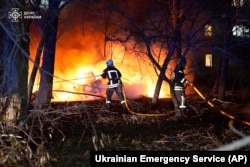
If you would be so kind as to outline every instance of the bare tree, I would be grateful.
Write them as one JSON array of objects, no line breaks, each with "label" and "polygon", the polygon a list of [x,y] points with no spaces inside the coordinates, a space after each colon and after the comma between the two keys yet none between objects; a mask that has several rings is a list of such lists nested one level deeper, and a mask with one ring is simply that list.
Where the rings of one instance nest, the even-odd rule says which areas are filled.
[{"label": "bare tree", "polygon": [[[63,8],[68,2],[65,2],[49,0],[49,2],[45,26],[43,28],[43,35],[40,42],[38,49],[39,52],[36,56],[36,64],[37,62],[38,63],[40,59],[40,55],[41,47],[43,47],[43,55],[42,66],[40,71],[41,77],[41,79],[39,83],[39,88],[35,101],[35,107],[40,108],[42,105],[50,103],[52,95],[53,82],[54,68],[55,57],[56,45],[57,37],[58,25],[58,21],[60,12]],[[34,80],[37,69],[37,64],[34,67],[32,74],[32,77],[30,81],[29,92],[29,96],[31,96],[31,93],[33,88]]]},{"label": "bare tree", "polygon": [[3,3],[2,11],[5,15],[0,21],[0,26],[1,32],[3,36],[1,38],[4,42],[1,48],[1,84],[0,88],[1,106],[1,115],[4,120],[8,123],[15,124],[18,120],[22,120],[27,116],[28,112],[27,86],[28,74],[29,43],[29,39],[28,24],[21,17],[9,16],[11,18],[8,18],[8,14],[14,13],[13,8],[17,9],[19,10],[15,12],[20,12],[24,10],[25,6],[24,1],[11,0]]},{"label": "bare tree", "polygon": [[[148,59],[152,64],[158,77],[153,98],[151,103],[156,104],[160,93],[162,82],[165,81],[170,84],[169,75],[172,72],[169,69],[171,61],[181,56],[183,56],[192,61],[192,68],[197,70],[197,72],[203,75],[196,64],[201,57],[195,57],[195,55],[201,55],[203,47],[211,52],[220,56],[221,62],[218,68],[218,98],[224,99],[227,82],[227,74],[229,58],[232,53],[233,44],[231,38],[232,32],[232,28],[235,12],[231,7],[230,1],[221,1],[218,3],[215,1],[202,1],[196,0],[186,1],[182,0],[160,1],[149,1],[138,2],[122,1],[107,1],[102,5],[106,6],[106,14],[98,15],[107,20],[105,28],[105,40],[110,42],[123,44],[127,52],[133,52],[139,59],[143,60]],[[205,37],[206,25],[213,25],[213,35],[209,38]],[[211,78],[213,81],[217,78]],[[161,48],[157,50],[154,48]]]},{"label": "bare tree", "polygon": [[[220,100],[224,100],[225,96],[226,89],[228,77],[228,71],[230,56],[232,59],[230,60],[233,60],[232,55],[235,54],[233,50],[239,47],[237,44],[235,46],[236,40],[238,41],[239,39],[233,37],[232,34],[233,26],[237,24],[239,18],[237,17],[241,17],[243,16],[238,16],[238,13],[240,9],[234,9],[231,2],[229,1],[224,1],[218,5],[222,9],[220,15],[222,16],[217,19],[220,20],[220,25],[221,27],[217,33],[222,34],[218,36],[222,39],[220,43],[217,42],[218,45],[212,49],[212,50],[220,56],[219,58],[219,62],[217,78],[216,78],[213,91],[214,91],[214,93],[218,92],[218,97]],[[241,41],[241,47],[245,45],[246,46],[248,42],[243,39],[239,41]],[[249,19],[249,15],[244,15],[244,20],[245,20]],[[235,63],[239,61],[239,57],[235,59]],[[240,3],[239,0],[238,2],[234,2],[236,3]],[[219,40],[218,38],[215,39]]]},{"label": "bare tree", "polygon": [[152,64],[152,66],[158,76],[156,83],[154,95],[152,100],[152,104],[156,104],[160,93],[161,86],[163,81],[170,83],[169,74],[170,76],[169,64],[172,60],[182,56],[189,56],[191,52],[196,52],[205,42],[201,43],[201,37],[204,31],[205,25],[212,19],[211,15],[204,16],[209,12],[205,7],[208,2],[205,3],[197,0],[187,1],[178,0],[164,1],[157,0],[159,1],[143,1],[143,4],[139,1],[134,2],[128,1],[107,1],[103,5],[110,10],[105,10],[110,14],[102,15],[103,20],[109,20],[105,23],[110,25],[105,30],[105,40],[111,42],[123,44],[127,52],[133,52],[139,59],[143,60],[148,59]]}]

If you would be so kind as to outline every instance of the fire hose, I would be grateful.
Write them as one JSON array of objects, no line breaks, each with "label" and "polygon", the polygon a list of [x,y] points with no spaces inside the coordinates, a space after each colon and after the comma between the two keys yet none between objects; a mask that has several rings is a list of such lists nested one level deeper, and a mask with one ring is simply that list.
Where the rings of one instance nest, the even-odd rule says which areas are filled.
[{"label": "fire hose", "polygon": [[[152,116],[156,117],[163,116],[169,116],[173,114],[173,112],[165,113],[156,113],[152,114],[146,113],[148,114],[144,113],[138,113],[131,110],[128,104],[128,100],[127,100],[125,92],[124,86],[122,83],[122,92],[124,96],[125,104],[128,111],[129,112],[134,115],[143,116]],[[60,92],[64,92],[76,94],[82,94],[94,96],[102,98],[106,98],[105,97],[91,94],[87,93],[81,93],[68,91],[62,90],[54,90],[52,91]],[[81,78],[78,78],[66,80],[64,79],[61,81],[56,81],[59,82],[66,82],[64,81],[68,82],[73,83],[70,81],[75,80],[90,78],[96,78],[102,76],[100,75],[95,75],[93,76]]]},{"label": "fire hose", "polygon": [[126,107],[129,113],[140,116],[146,116],[155,117],[170,116],[174,114],[173,112],[165,113],[141,113],[135,112],[131,110],[128,104],[128,101],[126,97],[125,90],[124,86],[122,84],[122,90],[124,97]]},{"label": "fire hose", "polygon": [[[236,117],[225,112],[226,111],[216,109],[214,104],[209,100],[207,100],[203,94],[198,90],[194,84],[190,83],[189,86],[191,86],[194,90],[209,106],[213,108],[217,111],[224,116],[228,117],[229,119],[234,120],[243,124],[250,126],[250,122],[245,121],[237,118]],[[166,116],[170,116],[174,114],[174,112],[162,113],[140,113],[132,111],[129,106],[128,103],[127,97],[126,97],[124,85],[122,85],[122,92],[124,96],[125,104],[128,111],[129,112],[132,114],[140,116],[150,116],[159,117]],[[100,75],[96,75],[94,76],[82,78],[81,79],[97,77],[102,76]],[[68,80],[63,80],[68,82],[70,81]],[[103,98],[105,97],[99,96]],[[75,78],[74,80],[76,80]],[[58,89],[57,91],[59,91]]]},{"label": "fire hose", "polygon": [[[234,116],[227,113],[222,110],[219,110],[215,109],[221,114],[224,116],[225,116],[231,119],[232,120],[239,122],[246,125],[250,126],[250,122],[245,121],[237,118]],[[201,92],[191,83],[190,86],[192,86],[192,87],[195,91],[207,104],[213,108],[215,108],[215,106],[211,101],[207,100]]]},{"label": "fire hose", "polygon": [[[138,113],[131,110],[128,104],[128,101],[126,97],[125,92],[124,86],[122,86],[122,91],[124,95],[125,104],[128,111],[132,114],[142,116],[157,116],[155,117],[164,116],[171,116],[173,113],[174,112],[164,113],[159,114],[157,113],[148,114],[144,113]],[[239,122],[246,125],[250,126],[250,122],[245,121],[237,118],[234,116],[229,114],[222,110],[218,110],[221,115],[222,113],[222,115],[227,117],[232,120]],[[188,85],[192,86],[192,87],[195,91],[208,105],[217,110],[215,107],[215,106],[211,101],[207,100],[203,94],[194,86],[195,85],[191,83]]]}]

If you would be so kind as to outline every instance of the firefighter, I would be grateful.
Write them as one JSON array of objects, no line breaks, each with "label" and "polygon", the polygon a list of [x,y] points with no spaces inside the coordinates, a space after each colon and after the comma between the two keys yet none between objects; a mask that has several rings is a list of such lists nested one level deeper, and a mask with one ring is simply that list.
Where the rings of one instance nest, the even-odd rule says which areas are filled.
[{"label": "firefighter", "polygon": [[122,83],[121,79],[122,75],[120,71],[114,66],[112,59],[110,59],[106,61],[106,63],[107,67],[104,69],[102,75],[101,73],[101,77],[105,79],[106,77],[108,80],[108,82],[106,92],[106,104],[105,106],[108,111],[110,111],[111,105],[111,97],[115,91],[120,101],[123,111],[127,110],[126,109],[126,107],[124,97],[122,90]]},{"label": "firefighter", "polygon": [[170,90],[173,92],[172,96],[175,108],[175,115],[171,118],[174,120],[182,119],[187,117],[185,113],[186,108],[187,108],[185,100],[185,89],[186,85],[191,85],[191,84],[185,77],[184,70],[186,63],[186,61],[184,57],[182,57],[178,59],[176,67],[173,73],[172,74],[171,79],[172,89],[174,90]]}]

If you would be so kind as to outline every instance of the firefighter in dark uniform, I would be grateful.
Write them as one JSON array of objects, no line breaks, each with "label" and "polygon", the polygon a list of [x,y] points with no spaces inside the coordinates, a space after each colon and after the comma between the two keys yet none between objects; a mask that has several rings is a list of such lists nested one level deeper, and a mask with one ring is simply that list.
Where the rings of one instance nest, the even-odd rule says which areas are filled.
[{"label": "firefighter in dark uniform", "polygon": [[111,98],[114,92],[116,92],[117,96],[118,96],[123,110],[126,110],[126,107],[124,97],[122,90],[122,82],[120,78],[122,77],[122,75],[120,71],[115,67],[112,60],[110,59],[106,61],[106,63],[107,67],[106,67],[101,75],[102,78],[107,78],[108,80],[108,82],[106,92],[106,104],[105,106],[107,110],[110,110],[111,104]]},{"label": "firefighter in dark uniform", "polygon": [[185,100],[185,86],[187,85],[191,85],[191,84],[185,77],[184,70],[186,63],[186,61],[184,57],[180,57],[182,58],[179,58],[175,69],[171,77],[171,81],[173,92],[172,98],[174,98],[173,101],[175,105],[175,115],[171,118],[175,120],[181,119],[187,117],[185,113],[186,108],[187,108]]}]

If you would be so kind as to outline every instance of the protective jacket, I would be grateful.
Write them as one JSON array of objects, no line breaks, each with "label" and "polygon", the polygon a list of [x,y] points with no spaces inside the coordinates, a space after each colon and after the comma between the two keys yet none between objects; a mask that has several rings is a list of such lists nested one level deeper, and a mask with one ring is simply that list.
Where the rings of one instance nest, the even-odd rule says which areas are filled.
[{"label": "protective jacket", "polygon": [[183,71],[183,70],[180,69],[178,70],[179,69],[175,70],[171,77],[171,79],[174,85],[174,90],[177,91],[182,91],[184,90],[184,86],[185,82],[187,85],[189,82],[185,77],[185,75]]},{"label": "protective jacket", "polygon": [[106,91],[106,106],[105,106],[107,110],[110,110],[111,104],[111,97],[115,91],[118,96],[123,109],[125,110],[126,108],[125,102],[122,90],[121,77],[122,76],[120,71],[111,64],[110,66],[107,62],[107,67],[104,69],[102,75],[101,73],[102,78],[106,78],[108,79],[108,83]]},{"label": "protective jacket", "polygon": [[121,73],[116,67],[112,66],[113,67],[108,67],[104,69],[103,73],[101,74],[102,78],[108,78],[108,88],[115,88],[119,86],[120,84],[121,86],[121,81],[120,79],[122,75],[121,74]]}]

